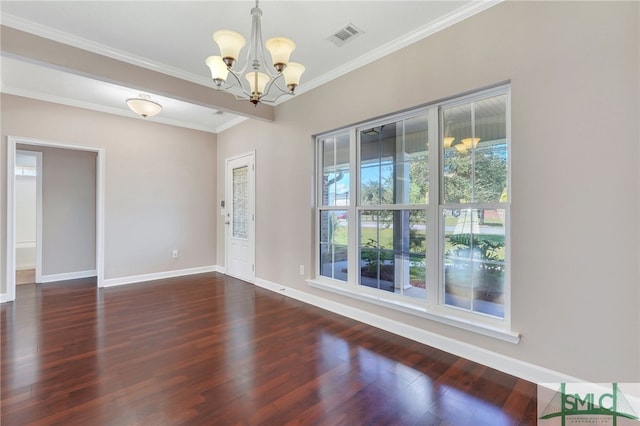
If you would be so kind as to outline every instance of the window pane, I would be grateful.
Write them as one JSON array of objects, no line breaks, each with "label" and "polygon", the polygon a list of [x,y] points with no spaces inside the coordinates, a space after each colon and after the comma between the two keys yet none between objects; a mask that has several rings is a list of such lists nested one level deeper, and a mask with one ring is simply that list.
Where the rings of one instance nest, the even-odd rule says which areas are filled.
[{"label": "window pane", "polygon": [[407,170],[405,170],[404,177],[408,178],[408,201],[402,201],[412,204],[427,204],[428,200],[429,177],[428,160],[428,124],[426,116],[420,116],[405,121],[405,136],[404,151]]},{"label": "window pane", "polygon": [[503,202],[507,202],[507,168],[508,162],[506,128],[506,95],[502,95],[459,106],[442,108],[443,126],[443,174],[444,185],[443,203]]},{"label": "window pane", "polygon": [[[463,203],[470,202],[472,197],[471,192],[471,156],[466,152],[461,152],[454,148],[452,148],[444,151],[443,165],[444,197],[444,203]],[[454,146],[463,147],[460,144]]]},{"label": "window pane", "polygon": [[321,205],[330,206],[344,206],[349,205],[349,182],[350,178],[349,165],[349,134],[341,135],[321,140],[322,172],[322,196]]},{"label": "window pane", "polygon": [[424,115],[410,119],[362,130],[360,134],[360,187],[361,201],[362,205],[426,204],[428,196],[428,143],[427,139],[428,129],[427,119]]},{"label": "window pane", "polygon": [[490,98],[476,102],[474,106],[475,118],[475,134],[480,140],[475,150],[475,202],[507,202],[506,196],[507,192],[507,163],[506,112],[506,97],[505,95]]},{"label": "window pane", "polygon": [[320,211],[320,275],[343,281],[347,281],[347,254],[348,234],[347,211]]},{"label": "window pane", "polygon": [[360,131],[360,192],[362,205],[394,204],[394,167],[396,136],[396,123],[392,123]]},{"label": "window pane", "polygon": [[505,240],[505,209],[466,209],[458,210],[444,209],[444,268],[445,304],[497,317],[504,318]]},{"label": "window pane", "polygon": [[359,216],[360,234],[360,284],[366,286],[414,298],[424,299],[426,292],[426,217],[425,210],[373,210],[361,211]]}]

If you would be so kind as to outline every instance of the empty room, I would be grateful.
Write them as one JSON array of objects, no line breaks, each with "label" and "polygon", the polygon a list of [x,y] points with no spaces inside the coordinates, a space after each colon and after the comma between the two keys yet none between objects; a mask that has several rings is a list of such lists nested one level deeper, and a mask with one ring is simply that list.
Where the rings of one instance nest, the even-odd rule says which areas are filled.
[{"label": "empty room", "polygon": [[1,91],[0,98],[0,423],[8,425],[480,425],[639,424],[640,400],[640,3],[631,1],[104,1],[1,1],[0,6]]}]

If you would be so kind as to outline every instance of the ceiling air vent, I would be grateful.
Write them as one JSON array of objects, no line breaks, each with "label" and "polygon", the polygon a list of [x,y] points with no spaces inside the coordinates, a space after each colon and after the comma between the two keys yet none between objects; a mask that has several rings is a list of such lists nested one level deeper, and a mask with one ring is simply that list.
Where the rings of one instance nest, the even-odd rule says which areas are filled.
[{"label": "ceiling air vent", "polygon": [[353,24],[349,23],[329,37],[328,36],[328,40],[335,44],[335,45],[339,47],[363,34],[364,32]]}]

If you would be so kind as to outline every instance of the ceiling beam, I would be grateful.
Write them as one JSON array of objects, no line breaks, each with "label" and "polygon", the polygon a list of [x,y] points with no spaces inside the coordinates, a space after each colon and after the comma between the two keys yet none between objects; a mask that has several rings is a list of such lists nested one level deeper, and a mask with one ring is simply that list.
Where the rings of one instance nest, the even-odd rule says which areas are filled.
[{"label": "ceiling beam", "polygon": [[171,98],[251,118],[267,121],[274,121],[274,107],[260,103],[256,108],[250,102],[237,101],[233,95],[162,73],[78,48],[6,26],[0,26],[0,37],[2,54],[16,57],[101,81],[116,84],[152,94]]}]

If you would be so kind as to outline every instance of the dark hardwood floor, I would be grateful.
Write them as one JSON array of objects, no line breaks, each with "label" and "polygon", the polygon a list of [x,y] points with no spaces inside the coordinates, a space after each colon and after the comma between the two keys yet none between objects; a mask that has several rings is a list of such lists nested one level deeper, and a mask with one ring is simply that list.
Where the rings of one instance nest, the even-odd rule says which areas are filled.
[{"label": "dark hardwood floor", "polygon": [[1,305],[1,422],[3,426],[26,425],[287,425],[291,424],[344,425],[534,425],[536,416],[536,385],[498,371],[216,273],[97,290],[93,278],[40,285],[26,284],[17,288],[17,301]]}]

